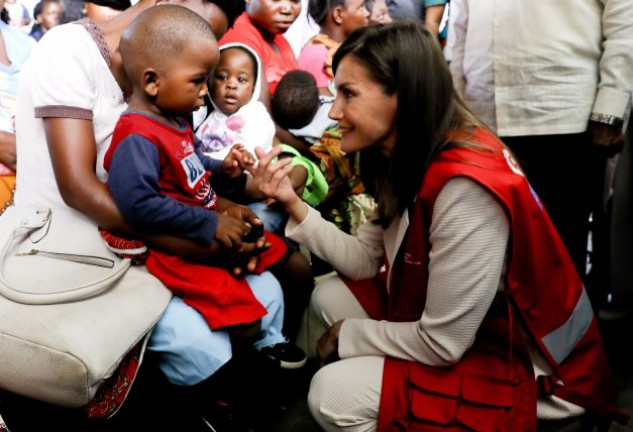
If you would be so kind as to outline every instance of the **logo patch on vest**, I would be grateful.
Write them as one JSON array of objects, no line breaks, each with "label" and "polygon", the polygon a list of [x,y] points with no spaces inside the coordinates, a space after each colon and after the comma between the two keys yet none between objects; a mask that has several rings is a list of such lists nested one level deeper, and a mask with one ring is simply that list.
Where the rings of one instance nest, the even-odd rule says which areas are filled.
[{"label": "logo patch on vest", "polygon": [[205,173],[204,167],[199,159],[195,153],[193,153],[181,160],[181,164],[186,173],[188,186],[191,188],[195,186]]},{"label": "logo patch on vest", "polygon": [[525,177],[519,165],[515,159],[512,155],[507,149],[503,149],[503,154],[508,165],[513,172],[523,177]]}]

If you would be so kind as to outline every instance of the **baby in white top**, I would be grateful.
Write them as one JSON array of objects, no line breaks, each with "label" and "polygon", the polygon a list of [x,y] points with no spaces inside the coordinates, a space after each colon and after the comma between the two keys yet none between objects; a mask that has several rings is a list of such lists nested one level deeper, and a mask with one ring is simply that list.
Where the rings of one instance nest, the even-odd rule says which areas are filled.
[{"label": "baby in white top", "polygon": [[265,152],[272,148],[275,131],[275,125],[265,106],[259,101],[262,71],[260,60],[252,50],[242,43],[226,44],[220,50],[221,58],[209,84],[211,100],[214,109],[210,114],[196,129],[196,135],[202,142],[202,151],[212,158],[222,160],[226,157],[234,145],[242,144],[244,149],[254,156],[256,147],[261,147]]}]

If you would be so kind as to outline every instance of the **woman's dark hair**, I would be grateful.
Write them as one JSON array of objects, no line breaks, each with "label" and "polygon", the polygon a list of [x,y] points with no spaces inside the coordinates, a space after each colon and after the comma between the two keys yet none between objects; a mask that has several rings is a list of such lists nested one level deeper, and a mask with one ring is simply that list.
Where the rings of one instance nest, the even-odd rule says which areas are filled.
[{"label": "woman's dark hair", "polygon": [[418,22],[400,22],[387,25],[361,28],[350,34],[339,48],[333,59],[334,72],[344,57],[351,56],[364,67],[372,80],[381,85],[386,94],[397,96],[396,131],[396,142],[390,157],[385,157],[377,146],[371,146],[361,151],[360,160],[361,178],[366,188],[377,199],[379,222],[385,227],[411,203],[419,190],[430,158],[445,144],[448,131],[479,123],[461,101],[454,91],[451,76],[436,38]]},{"label": "woman's dark hair", "polygon": [[79,0],[60,0],[62,7],[62,11],[60,19],[60,24],[64,24],[70,22],[76,21],[84,17],[84,2]]},{"label": "woman's dark hair", "polygon": [[326,21],[328,13],[331,9],[340,6],[344,6],[346,0],[309,0],[308,5],[308,14],[319,26],[323,26]]},{"label": "woman's dark hair", "polygon": [[212,3],[219,7],[226,15],[228,24],[228,28],[232,27],[235,20],[241,13],[245,11],[245,2],[240,0],[239,1],[233,0],[201,0],[207,2]]},{"label": "woman's dark hair", "polygon": [[4,23],[8,24],[10,19],[8,12],[4,7],[0,12],[0,18]]},{"label": "woman's dark hair", "polygon": [[131,5],[131,0],[86,0],[86,2],[92,3],[99,6],[103,6],[111,8],[116,10],[121,11],[128,9]]}]

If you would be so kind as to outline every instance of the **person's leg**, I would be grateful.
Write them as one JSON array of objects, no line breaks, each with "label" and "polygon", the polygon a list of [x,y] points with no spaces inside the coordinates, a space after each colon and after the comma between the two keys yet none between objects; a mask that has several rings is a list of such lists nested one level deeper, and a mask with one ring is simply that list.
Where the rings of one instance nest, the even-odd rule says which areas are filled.
[{"label": "person's leg", "polygon": [[280,284],[274,276],[269,272],[264,272],[260,275],[247,275],[246,279],[250,286],[255,296],[268,312],[261,320],[261,334],[254,344],[255,348],[258,349],[287,341],[282,332],[284,316],[284,308],[283,295]]},{"label": "person's leg", "polygon": [[316,315],[321,321],[328,328],[338,320],[348,318],[369,318],[369,316],[342,280],[337,276],[332,276],[322,281],[315,289],[312,295],[311,302],[312,307]]},{"label": "person's leg", "polygon": [[303,254],[299,252],[297,244],[286,238],[283,238],[288,247],[288,251],[282,259],[269,269],[277,279],[282,286],[285,308],[285,312],[283,330],[284,335],[288,338],[290,342],[295,343],[300,325],[314,287],[314,279],[311,266],[308,260]]},{"label": "person's leg", "polygon": [[308,396],[308,403],[310,411],[321,427],[327,431],[340,431],[353,432],[376,431],[378,414],[380,403],[384,358],[377,356],[365,356],[340,360],[330,364],[319,370],[312,379]]},{"label": "person's leg", "polygon": [[170,383],[182,386],[192,386],[200,383],[208,378],[229,361],[232,355],[230,336],[227,331],[211,331],[203,317],[194,309],[186,304],[178,297],[173,297],[167,308],[153,330],[148,343],[147,349],[159,354],[159,367]]}]

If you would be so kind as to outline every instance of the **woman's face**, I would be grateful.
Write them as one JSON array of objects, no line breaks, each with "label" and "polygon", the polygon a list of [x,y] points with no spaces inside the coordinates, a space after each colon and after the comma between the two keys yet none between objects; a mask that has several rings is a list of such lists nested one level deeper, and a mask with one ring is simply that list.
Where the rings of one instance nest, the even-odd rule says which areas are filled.
[{"label": "woman's face", "polygon": [[53,27],[59,24],[62,10],[61,4],[54,2],[48,2],[44,4],[44,6],[41,15],[41,25],[43,29],[48,30]]},{"label": "woman's face", "polygon": [[280,34],[284,33],[296,19],[301,9],[301,0],[246,0],[247,7],[246,9],[249,16],[259,29],[271,35]]},{"label": "woman's face", "polygon": [[351,153],[375,145],[379,146],[383,155],[390,156],[396,141],[396,130],[397,98],[396,94],[389,95],[384,92],[383,87],[371,78],[365,66],[352,55],[348,55],[342,59],[338,66],[335,77],[337,95],[329,113],[329,117],[337,122],[342,135],[341,148],[345,153]]},{"label": "woman's face", "polygon": [[346,0],[344,4],[344,8],[341,12],[341,17],[342,21],[341,24],[343,32],[347,36],[355,30],[368,25],[370,13],[365,6],[365,0]]}]

